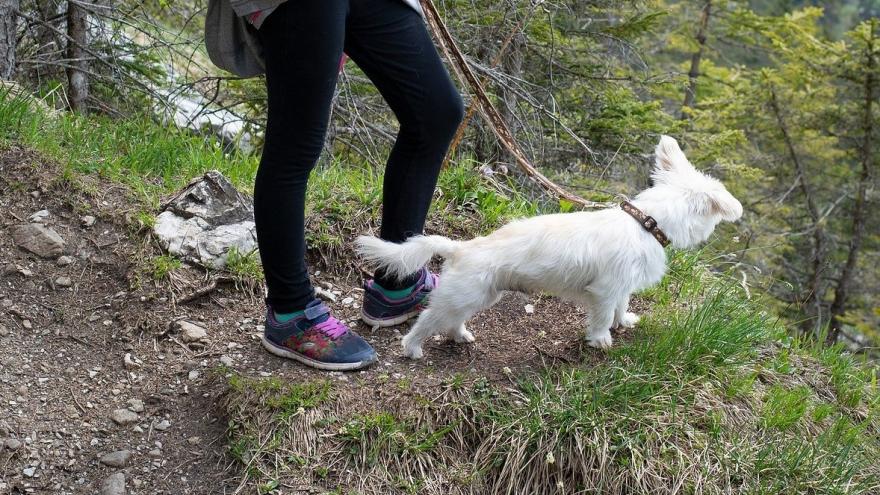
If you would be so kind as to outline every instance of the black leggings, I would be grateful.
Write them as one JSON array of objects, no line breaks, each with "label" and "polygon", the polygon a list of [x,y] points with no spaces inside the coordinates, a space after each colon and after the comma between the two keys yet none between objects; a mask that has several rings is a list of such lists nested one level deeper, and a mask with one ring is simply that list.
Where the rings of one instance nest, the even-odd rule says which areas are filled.
[{"label": "black leggings", "polygon": [[[289,0],[269,15],[259,31],[267,68],[268,115],[265,144],[254,187],[255,219],[260,253],[268,290],[267,304],[280,313],[301,310],[314,297],[305,262],[304,210],[307,180],[318,159],[323,146],[341,56],[344,50],[374,83],[399,120],[400,130],[387,162],[384,179],[381,238],[398,243],[422,231],[444,155],[463,114],[461,98],[438,56],[421,17],[401,0]],[[391,290],[411,285],[415,280],[394,281],[377,274],[379,284]]]}]

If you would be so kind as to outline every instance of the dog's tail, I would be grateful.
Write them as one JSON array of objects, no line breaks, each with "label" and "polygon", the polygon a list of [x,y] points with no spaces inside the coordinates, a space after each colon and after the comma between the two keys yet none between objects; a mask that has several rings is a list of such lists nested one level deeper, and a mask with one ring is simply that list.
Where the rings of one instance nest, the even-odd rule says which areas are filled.
[{"label": "dog's tail", "polygon": [[437,235],[413,237],[401,244],[393,243],[369,236],[361,236],[356,239],[357,252],[368,261],[375,263],[380,267],[385,269],[388,274],[396,277],[402,278],[417,271],[427,263],[435,254],[445,258],[451,257],[462,243]]}]

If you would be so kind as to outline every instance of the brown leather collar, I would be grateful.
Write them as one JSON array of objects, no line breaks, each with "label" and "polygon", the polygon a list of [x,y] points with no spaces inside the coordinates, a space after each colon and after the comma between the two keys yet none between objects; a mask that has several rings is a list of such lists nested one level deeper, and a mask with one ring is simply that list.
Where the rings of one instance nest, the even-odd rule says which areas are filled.
[{"label": "brown leather collar", "polygon": [[656,221],[653,217],[647,215],[631,203],[627,201],[623,201],[620,205],[623,210],[639,222],[640,225],[647,231],[664,247],[668,246],[670,242],[666,235],[659,227]]}]

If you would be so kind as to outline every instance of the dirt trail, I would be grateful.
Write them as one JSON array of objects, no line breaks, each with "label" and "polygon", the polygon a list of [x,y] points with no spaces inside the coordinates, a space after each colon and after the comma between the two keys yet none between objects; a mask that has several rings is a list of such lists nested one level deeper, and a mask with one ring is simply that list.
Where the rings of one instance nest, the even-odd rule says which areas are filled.
[{"label": "dirt trail", "polygon": [[[431,387],[455,373],[462,372],[500,380],[557,362],[599,358],[599,353],[584,347],[580,338],[583,313],[551,298],[510,295],[468,324],[478,340],[473,346],[431,340],[424,361],[414,362],[401,357],[399,339],[406,326],[373,331],[357,321],[361,282],[321,274],[316,279],[339,293],[333,311],[369,339],[380,353],[380,362],[369,370],[348,374],[318,372],[269,355],[259,345],[263,306],[258,297],[227,284],[187,304],[174,304],[174,296],[204,283],[204,273],[192,268],[178,271],[171,280],[157,284],[143,273],[144,263],[157,253],[148,237],[137,231],[131,219],[138,209],[131,193],[117,183],[89,178],[65,179],[56,166],[30,152],[15,148],[0,149],[0,493],[122,493],[107,485],[123,476],[128,494],[199,494],[231,493],[236,489],[239,466],[226,454],[225,421],[216,405],[224,384],[212,378],[222,362],[243,375],[301,381],[331,378],[337,390],[374,388],[377,411],[394,391],[382,389],[389,375],[409,378],[416,387]],[[64,241],[64,246],[41,257],[20,247],[13,235],[41,211],[33,220],[56,232]],[[187,336],[173,329],[171,323],[182,318],[206,328],[207,337],[187,344]]]}]

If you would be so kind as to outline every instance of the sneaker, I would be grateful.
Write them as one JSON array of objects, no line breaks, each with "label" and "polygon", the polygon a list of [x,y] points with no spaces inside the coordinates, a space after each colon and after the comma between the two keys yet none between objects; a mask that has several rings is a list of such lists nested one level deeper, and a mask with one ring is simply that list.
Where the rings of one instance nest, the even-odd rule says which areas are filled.
[{"label": "sneaker", "polygon": [[269,352],[277,356],[292,359],[312,367],[324,370],[342,371],[364,368],[377,360],[377,355],[373,348],[361,337],[331,315],[329,307],[317,299],[308,304],[303,314],[283,323],[277,320],[271,306],[267,310],[267,318],[262,343]]},{"label": "sneaker", "polygon": [[373,280],[368,280],[364,285],[364,299],[361,312],[361,317],[364,322],[372,326],[386,327],[400,324],[417,315],[426,308],[428,295],[439,284],[439,276],[426,268],[422,268],[419,279],[409,295],[399,299],[391,299],[386,296]]}]

